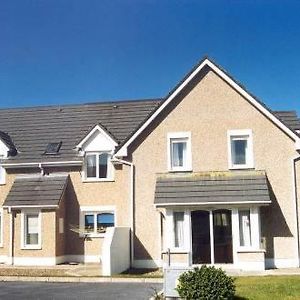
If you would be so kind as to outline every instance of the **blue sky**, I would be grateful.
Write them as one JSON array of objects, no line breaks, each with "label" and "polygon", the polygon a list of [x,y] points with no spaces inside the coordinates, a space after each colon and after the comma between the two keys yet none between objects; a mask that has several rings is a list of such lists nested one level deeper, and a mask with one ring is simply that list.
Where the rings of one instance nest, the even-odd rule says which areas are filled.
[{"label": "blue sky", "polygon": [[0,107],[9,107],[88,102],[107,100],[161,97],[166,95],[176,84],[204,55],[208,55],[269,106],[274,109],[296,109],[300,115],[300,1],[210,1],[118,0],[50,0],[1,0],[0,5]]}]

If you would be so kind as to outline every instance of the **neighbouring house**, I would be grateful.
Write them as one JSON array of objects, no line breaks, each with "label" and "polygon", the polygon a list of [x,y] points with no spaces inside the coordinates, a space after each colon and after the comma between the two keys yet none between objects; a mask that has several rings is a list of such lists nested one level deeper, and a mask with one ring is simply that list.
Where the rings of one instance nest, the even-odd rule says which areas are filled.
[{"label": "neighbouring house", "polygon": [[129,267],[150,268],[161,266],[178,266],[185,267],[202,264],[215,264],[232,269],[261,270],[268,268],[299,267],[300,131],[300,120],[293,111],[272,111],[211,60],[205,57],[164,99],[112,102],[41,107],[0,109],[0,197],[2,205],[0,217],[0,261],[7,264],[22,265],[53,265],[68,261],[101,262],[104,275],[120,272]]}]

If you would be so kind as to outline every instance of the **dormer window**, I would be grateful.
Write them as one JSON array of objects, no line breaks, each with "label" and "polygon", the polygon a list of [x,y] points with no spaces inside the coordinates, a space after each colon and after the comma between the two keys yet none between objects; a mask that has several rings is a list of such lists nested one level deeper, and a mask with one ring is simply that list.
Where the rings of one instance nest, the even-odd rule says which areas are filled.
[{"label": "dormer window", "polygon": [[100,180],[112,180],[113,176],[113,167],[111,161],[111,154],[108,152],[102,152],[98,153],[87,153],[85,157],[85,178],[87,181]]}]

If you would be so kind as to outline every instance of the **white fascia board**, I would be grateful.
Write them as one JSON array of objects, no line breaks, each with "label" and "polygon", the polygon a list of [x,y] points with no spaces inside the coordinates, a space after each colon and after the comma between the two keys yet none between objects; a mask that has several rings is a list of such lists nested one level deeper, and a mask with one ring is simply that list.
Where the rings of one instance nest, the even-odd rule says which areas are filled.
[{"label": "white fascia board", "polygon": [[80,142],[76,147],[78,149],[82,148],[82,147],[96,131],[98,131],[102,134],[115,146],[119,145],[118,144],[105,130],[98,125],[96,125]]},{"label": "white fascia board", "polygon": [[207,65],[225,81],[242,95],[263,114],[268,118],[274,123],[290,137],[295,141],[299,138],[294,132],[285,125],[267,109],[262,105],[254,98],[247,92],[236,83],[218,67],[208,59],[206,58],[187,78],[162,104],[153,114],[135,133],[115,154],[118,157],[127,156],[127,148],[141,133],[160,113],[184,88],[197,74],[203,67]]},{"label": "white fascia board", "polygon": [[82,161],[62,161],[60,162],[37,162],[19,163],[3,163],[2,166],[7,169],[12,168],[18,167],[19,168],[37,167],[41,167],[45,166],[49,167],[64,166],[80,166],[82,165]]},{"label": "white fascia board", "polygon": [[12,209],[18,209],[22,208],[24,209],[29,208],[27,209],[36,208],[58,208],[58,205],[22,205],[10,206],[4,205],[3,208]]},{"label": "white fascia board", "polygon": [[221,205],[241,205],[245,204],[249,205],[250,204],[254,204],[258,205],[260,204],[264,205],[267,204],[271,204],[271,201],[236,201],[234,202],[196,202],[178,203],[159,203],[155,204],[156,207],[160,207],[177,206],[198,206]]}]

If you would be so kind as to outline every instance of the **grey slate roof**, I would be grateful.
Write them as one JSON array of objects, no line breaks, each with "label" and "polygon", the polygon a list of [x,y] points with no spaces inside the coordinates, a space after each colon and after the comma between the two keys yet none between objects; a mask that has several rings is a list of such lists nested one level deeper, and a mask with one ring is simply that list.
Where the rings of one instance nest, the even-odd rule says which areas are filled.
[{"label": "grey slate roof", "polygon": [[50,176],[38,176],[27,178],[16,178],[11,189],[8,194],[3,206],[48,206],[58,205],[66,187],[68,179],[68,175]]},{"label": "grey slate roof", "polygon": [[[0,130],[9,133],[13,143],[18,148],[18,155],[9,158],[5,163],[18,163],[52,161],[65,161],[67,160],[78,161],[82,160],[74,149],[77,144],[96,124],[99,124],[104,128],[115,138],[118,143],[122,143],[131,133],[135,131],[160,102],[160,98],[151,100],[142,100],[114,102],[107,102],[76,105],[55,106],[24,108],[4,109],[0,109]],[[50,157],[44,154],[47,144],[52,143],[59,142],[62,141],[62,145],[58,155],[54,155]]]},{"label": "grey slate roof", "polygon": [[185,205],[192,203],[197,205],[213,203],[215,204],[228,203],[241,203],[245,202],[262,203],[271,203],[268,186],[267,179],[264,171],[247,171],[243,172],[237,171],[229,171],[227,172],[213,172],[173,175],[166,174],[160,175],[157,177],[154,203],[158,206],[177,205]]},{"label": "grey slate roof", "polygon": [[296,111],[274,111],[274,114],[285,124],[290,128],[293,130],[300,130],[300,120],[297,115]]}]

